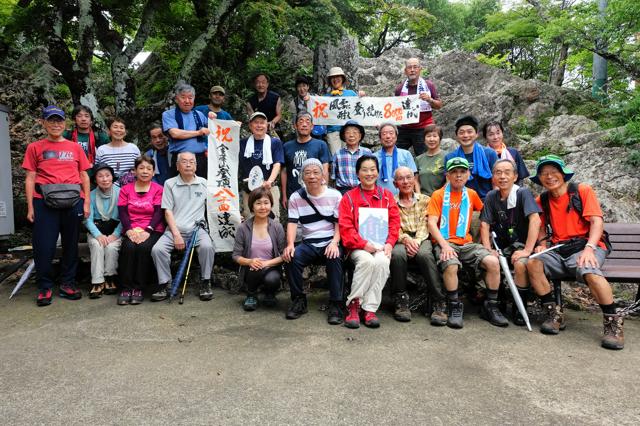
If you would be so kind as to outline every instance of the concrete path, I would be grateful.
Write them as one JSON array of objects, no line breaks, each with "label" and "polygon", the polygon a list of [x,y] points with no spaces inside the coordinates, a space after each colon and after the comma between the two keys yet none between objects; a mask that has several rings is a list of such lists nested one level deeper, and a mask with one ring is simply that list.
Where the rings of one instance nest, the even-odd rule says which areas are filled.
[{"label": "concrete path", "polygon": [[601,316],[570,311],[567,330],[559,336],[546,336],[511,325],[506,330],[493,327],[472,312],[466,314],[464,330],[430,327],[423,317],[406,324],[396,323],[388,313],[381,314],[382,328],[353,330],[326,324],[324,313],[318,310],[324,295],[312,297],[309,314],[296,321],[284,320],[285,294],[280,294],[280,309],[246,313],[241,310],[242,297],[217,290],[215,301],[204,303],[191,294],[184,305],[161,303],[118,307],[113,296],[72,302],[56,298],[49,308],[37,308],[34,303],[35,291],[31,285],[10,302],[8,285],[0,286],[0,422],[7,425],[30,424],[191,424],[444,424],[577,424],[581,425],[640,424],[640,321],[626,321],[627,348],[618,352],[600,349]]}]

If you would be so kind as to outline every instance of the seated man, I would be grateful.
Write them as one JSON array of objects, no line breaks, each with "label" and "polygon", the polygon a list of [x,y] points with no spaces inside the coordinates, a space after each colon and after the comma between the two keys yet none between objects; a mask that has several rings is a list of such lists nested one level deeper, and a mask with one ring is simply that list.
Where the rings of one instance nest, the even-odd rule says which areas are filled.
[{"label": "seated man", "polygon": [[[162,200],[162,209],[164,209],[167,229],[153,247],[151,254],[158,274],[159,290],[151,296],[151,301],[159,301],[167,298],[171,282],[171,252],[174,248],[178,250],[184,250],[197,222],[205,220],[205,210],[207,194],[207,180],[196,175],[197,164],[195,154],[188,152],[182,152],[177,155],[178,176],[169,179],[165,182]],[[210,282],[215,253],[212,240],[208,232],[204,229],[200,228],[197,233],[197,239],[196,243],[201,272],[201,276],[199,296],[201,301],[208,301],[214,298]]]},{"label": "seated man", "polygon": [[[306,189],[302,188],[292,194],[288,204],[287,245],[283,252],[291,294],[292,303],[286,314],[286,319],[296,319],[307,312],[307,301],[304,293],[303,272],[305,267],[320,260],[326,267],[330,296],[328,315],[328,323],[334,325],[343,323],[341,308],[343,295],[342,284],[342,262],[340,244],[340,235],[338,227],[338,208],[342,195],[336,190],[326,186],[324,180],[324,166],[318,159],[308,158],[302,165],[301,171]],[[302,227],[302,242],[294,248],[294,242],[298,225]]]},{"label": "seated man", "polygon": [[415,261],[418,265],[421,273],[427,284],[433,305],[433,310],[431,316],[431,324],[437,326],[444,326],[447,321],[445,310],[442,279],[438,271],[427,227],[427,219],[425,213],[430,197],[414,191],[414,183],[415,177],[411,169],[401,165],[395,172],[394,183],[400,193],[395,197],[400,211],[401,228],[398,240],[393,249],[390,263],[391,281],[394,287],[395,297],[395,308],[394,319],[403,322],[408,322],[411,318],[411,312],[408,305],[410,295],[406,292],[407,272],[408,261]]},{"label": "seated man", "polygon": [[[512,160],[502,159],[495,163],[492,171],[494,178],[494,182],[498,189],[490,191],[485,199],[484,207],[481,213],[481,237],[482,245],[497,256],[491,242],[491,232],[496,232],[496,242],[503,253],[514,269],[514,280],[522,299],[526,304],[529,283],[526,267],[528,258],[532,253],[535,247],[541,222],[539,215],[541,210],[536,203],[533,195],[529,189],[515,184],[518,179],[516,164]],[[512,311],[514,324],[524,326],[525,322],[519,311],[514,307]]]},{"label": "seated man", "polygon": [[500,283],[500,268],[498,259],[480,244],[473,243],[469,232],[472,212],[482,210],[483,204],[475,191],[465,186],[469,177],[469,163],[465,158],[455,157],[446,162],[447,183],[444,187],[434,192],[428,206],[428,229],[433,239],[438,245],[434,251],[442,272],[447,295],[448,313],[447,327],[456,328],[463,328],[463,306],[458,297],[458,271],[459,267],[473,268],[477,277],[483,272],[486,285],[488,298],[483,305],[481,316],[494,325],[504,327],[509,324],[498,308],[498,291]]},{"label": "seated man", "polygon": [[542,242],[550,237],[552,246],[563,242],[564,246],[529,260],[527,270],[533,288],[542,300],[545,320],[541,326],[541,332],[547,334],[558,334],[564,327],[564,320],[561,308],[555,304],[545,272],[551,280],[570,277],[587,284],[593,296],[603,311],[604,333],[601,344],[606,349],[624,349],[623,317],[618,314],[610,286],[600,270],[607,254],[607,248],[603,235],[603,220],[601,207],[594,191],[588,184],[568,183],[574,174],[559,156],[549,155],[538,159],[536,166],[536,174],[530,178],[535,183],[543,186],[545,190],[537,200],[543,211],[542,222],[538,238],[539,246],[535,249],[538,253],[546,248]]}]

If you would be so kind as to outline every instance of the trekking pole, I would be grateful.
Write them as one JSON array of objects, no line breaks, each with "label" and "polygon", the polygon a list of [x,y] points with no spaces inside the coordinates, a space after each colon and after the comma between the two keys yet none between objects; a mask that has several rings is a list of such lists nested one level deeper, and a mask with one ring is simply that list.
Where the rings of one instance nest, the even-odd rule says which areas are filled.
[{"label": "trekking pole", "polygon": [[184,255],[173,279],[170,292],[169,303],[174,299],[181,281],[182,281],[188,262],[190,265],[190,257],[197,235],[198,229],[203,225],[199,222],[195,224],[195,225],[190,238],[187,244]]},{"label": "trekking pole", "polygon": [[526,309],[520,296],[512,275],[507,261],[496,241],[496,233],[491,231],[491,240],[498,254],[500,266],[504,273],[509,288],[518,310],[525,321],[528,331],[532,331],[529,318]]},{"label": "trekking pole", "polygon": [[[179,304],[182,305],[184,301],[184,297],[187,285],[190,268],[193,256],[193,252],[195,251],[195,245],[191,245],[188,264],[187,267],[186,273],[185,273],[183,285],[180,298],[179,300]],[[195,238],[195,235],[194,237],[191,238]]]}]

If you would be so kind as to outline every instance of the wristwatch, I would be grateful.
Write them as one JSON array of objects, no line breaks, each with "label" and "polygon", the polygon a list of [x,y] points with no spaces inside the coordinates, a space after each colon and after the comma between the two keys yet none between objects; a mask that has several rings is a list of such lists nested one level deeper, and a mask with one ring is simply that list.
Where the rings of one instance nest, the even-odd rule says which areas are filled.
[{"label": "wristwatch", "polygon": [[593,248],[591,249],[596,250],[597,247],[594,245],[590,243],[586,243],[585,246],[588,247]]}]

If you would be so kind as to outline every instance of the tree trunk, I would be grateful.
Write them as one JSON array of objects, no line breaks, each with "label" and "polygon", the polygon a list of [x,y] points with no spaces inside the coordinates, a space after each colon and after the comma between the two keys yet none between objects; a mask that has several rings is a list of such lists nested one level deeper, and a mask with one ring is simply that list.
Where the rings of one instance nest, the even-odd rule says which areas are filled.
[{"label": "tree trunk", "polygon": [[568,44],[564,43],[560,45],[556,55],[555,54],[554,60],[550,74],[549,81],[550,84],[560,87],[563,84],[566,67],[566,62],[568,55],[569,48]]}]

